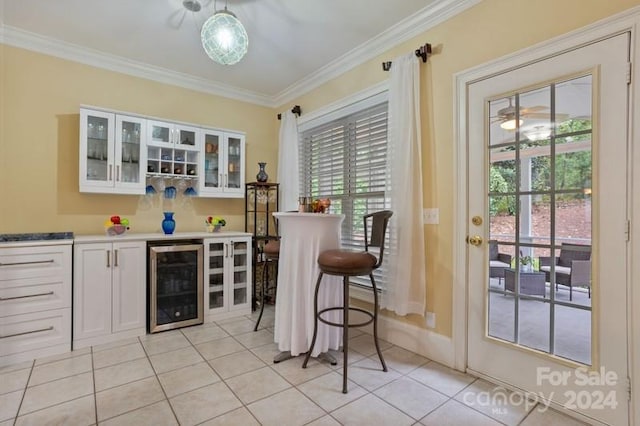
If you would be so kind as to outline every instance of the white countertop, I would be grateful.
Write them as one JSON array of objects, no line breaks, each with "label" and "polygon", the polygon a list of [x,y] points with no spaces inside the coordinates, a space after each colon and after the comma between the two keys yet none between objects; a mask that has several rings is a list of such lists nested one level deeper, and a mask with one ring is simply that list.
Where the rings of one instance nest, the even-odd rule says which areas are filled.
[{"label": "white countertop", "polygon": [[179,232],[169,235],[164,234],[159,232],[155,233],[138,233],[132,232],[121,235],[111,236],[104,234],[82,235],[74,235],[73,238],[57,239],[32,239],[17,241],[12,241],[0,242],[0,248],[29,247],[40,246],[63,245],[103,242],[132,241],[146,241],[169,240],[221,238],[245,237],[253,235],[250,233],[239,231],[223,231],[215,232],[196,231],[192,232]]},{"label": "white countertop", "polygon": [[133,241],[175,240],[190,239],[223,238],[252,236],[252,234],[241,231],[225,231],[213,232],[196,231],[192,232],[177,232],[169,235],[162,233],[137,233],[133,232],[115,236],[101,235],[75,235],[73,242],[77,244],[87,243],[102,242]]}]

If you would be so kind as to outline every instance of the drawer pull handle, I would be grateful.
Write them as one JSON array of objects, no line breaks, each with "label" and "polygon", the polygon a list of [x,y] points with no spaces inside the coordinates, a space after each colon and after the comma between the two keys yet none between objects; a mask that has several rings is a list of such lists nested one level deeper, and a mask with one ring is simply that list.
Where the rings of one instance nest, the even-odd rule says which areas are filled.
[{"label": "drawer pull handle", "polygon": [[9,297],[0,297],[0,301],[5,301],[19,299],[35,297],[53,295],[55,291],[48,291],[50,292],[36,294],[19,296]]},{"label": "drawer pull handle", "polygon": [[4,263],[0,263],[0,267],[9,266],[25,265],[42,264],[49,263],[53,263],[56,261],[53,259],[49,259],[51,260],[33,261],[22,262]]},{"label": "drawer pull handle", "polygon": [[49,331],[53,330],[55,328],[53,326],[49,326],[49,327],[41,329],[23,332],[6,335],[0,336],[0,339],[8,338],[13,337],[30,334],[42,332]]}]

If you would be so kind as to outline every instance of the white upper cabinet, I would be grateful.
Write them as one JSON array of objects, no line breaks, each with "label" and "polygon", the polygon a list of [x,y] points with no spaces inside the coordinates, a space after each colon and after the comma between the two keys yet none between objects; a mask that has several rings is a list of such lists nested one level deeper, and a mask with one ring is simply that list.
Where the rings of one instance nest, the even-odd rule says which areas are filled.
[{"label": "white upper cabinet", "polygon": [[149,144],[154,145],[168,147],[172,148],[199,149],[197,145],[197,135],[200,129],[199,128],[181,124],[161,121],[147,120],[149,133]]},{"label": "white upper cabinet", "polygon": [[144,145],[146,134],[145,119],[96,110],[84,109],[80,109],[80,151],[79,180],[80,192],[138,194],[144,194],[145,186],[145,176],[146,152]]},{"label": "white upper cabinet", "polygon": [[202,133],[203,143],[202,157],[200,168],[203,172],[199,180],[199,190],[198,195],[202,197],[219,197],[242,198],[244,194],[245,174],[245,135],[238,133],[226,132],[208,129],[203,129]]},{"label": "white upper cabinet", "polygon": [[80,151],[79,180],[80,192],[123,194],[145,194],[148,179],[181,179],[187,182],[187,188],[191,188],[189,196],[220,198],[240,198],[244,197],[245,175],[245,137],[242,133],[203,128],[195,125],[160,120],[90,107],[81,107],[80,112]]}]

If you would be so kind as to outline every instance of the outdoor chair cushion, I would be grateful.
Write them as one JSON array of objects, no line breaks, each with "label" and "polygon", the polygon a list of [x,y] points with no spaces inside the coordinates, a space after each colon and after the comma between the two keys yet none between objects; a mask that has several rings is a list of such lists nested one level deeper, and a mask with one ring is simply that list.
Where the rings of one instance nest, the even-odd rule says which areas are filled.
[{"label": "outdoor chair cushion", "polygon": [[[560,266],[556,265],[555,270],[556,274],[560,274],[569,275],[571,274],[571,268],[569,267]],[[550,272],[550,266],[541,266],[540,269],[541,271]]]},{"label": "outdoor chair cushion", "polygon": [[499,260],[490,260],[490,267],[496,267],[509,268],[510,266],[510,264],[498,261]]}]

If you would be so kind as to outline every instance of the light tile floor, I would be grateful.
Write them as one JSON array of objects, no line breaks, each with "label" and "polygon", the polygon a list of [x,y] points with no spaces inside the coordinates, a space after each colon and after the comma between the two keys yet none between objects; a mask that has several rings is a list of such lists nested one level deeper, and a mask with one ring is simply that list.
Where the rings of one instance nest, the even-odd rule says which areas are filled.
[{"label": "light tile floor", "polygon": [[381,342],[389,372],[381,371],[371,336],[356,329],[350,331],[349,392],[342,395],[342,353],[335,353],[340,365],[334,366],[312,360],[307,369],[301,369],[302,356],[273,365],[273,356],[279,352],[273,341],[273,309],[266,311],[259,332],[252,332],[257,313],[244,317],[125,340],[110,344],[79,350],[66,354],[0,368],[0,426],[19,425],[276,425],[522,425],[577,425],[581,423],[558,412],[524,405],[486,406],[486,392],[495,391],[492,384],[458,372],[386,342]]}]

